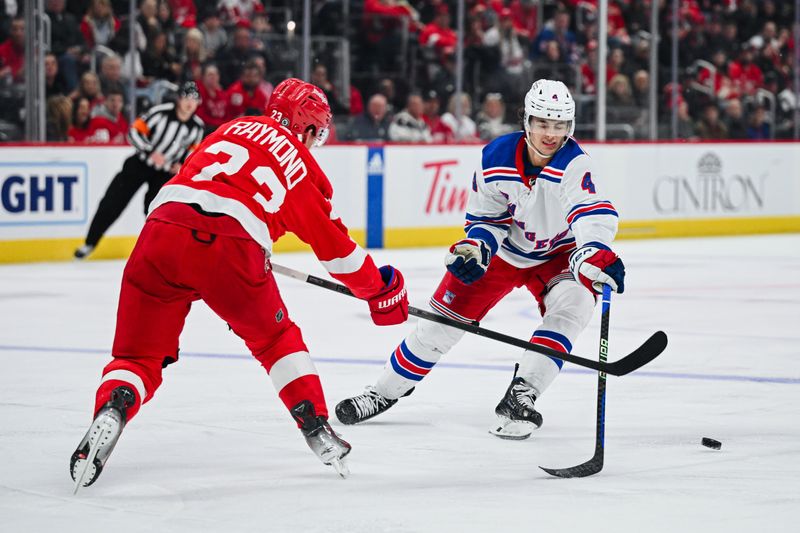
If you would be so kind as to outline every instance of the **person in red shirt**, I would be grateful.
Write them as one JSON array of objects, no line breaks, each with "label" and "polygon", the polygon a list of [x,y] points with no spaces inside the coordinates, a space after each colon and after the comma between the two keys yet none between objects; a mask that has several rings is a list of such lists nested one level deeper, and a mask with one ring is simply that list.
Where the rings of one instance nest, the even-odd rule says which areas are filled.
[{"label": "person in red shirt", "polygon": [[437,8],[434,21],[424,27],[420,34],[419,39],[420,44],[425,47],[434,47],[441,57],[455,48],[457,41],[457,36],[450,26],[450,13],[447,4],[440,4]]},{"label": "person in red shirt", "polygon": [[197,26],[197,9],[194,0],[169,0],[169,4],[172,12],[173,17],[178,25],[184,28],[193,28]]},{"label": "person in red shirt", "polygon": [[91,141],[101,144],[117,144],[124,143],[126,139],[128,131],[128,121],[123,117],[122,111],[124,104],[124,95],[121,87],[112,87],[108,90],[103,104],[95,108],[95,113],[89,123],[88,128],[91,133]]},{"label": "person in red shirt", "polygon": [[91,109],[89,101],[86,97],[80,97],[73,103],[73,120],[72,125],[67,132],[68,142],[74,142],[81,143],[89,141],[93,133],[89,127]]},{"label": "person in red shirt", "polygon": [[219,70],[215,64],[208,64],[204,66],[201,83],[197,84],[201,99],[201,103],[197,110],[197,115],[202,119],[206,126],[207,133],[210,133],[226,122],[232,117],[228,109],[228,96],[224,89],[221,87]]},{"label": "person in red shirt", "polygon": [[262,71],[254,61],[250,60],[245,65],[239,80],[231,85],[227,90],[228,100],[228,110],[231,117],[235,117],[250,114],[258,113],[266,107],[267,100],[266,96],[259,86],[262,80]]},{"label": "person in red shirt", "polygon": [[333,465],[342,476],[348,474],[343,460],[352,447],[334,433],[327,421],[328,411],[319,377],[298,327],[291,319],[282,300],[270,264],[272,244],[289,231],[308,243],[326,270],[368,303],[373,322],[378,325],[400,324],[408,318],[408,303],[402,274],[391,266],[377,267],[369,254],[354,242],[330,203],[334,192],[329,181],[308,149],[325,141],[332,114],[323,92],[317,87],[292,77],[277,86],[264,116],[248,116],[228,122],[207,137],[153,200],[150,214],[123,272],[112,361],[105,367],[96,398],[95,419],[71,459],[70,469],[77,488],[95,482],[124,427],[156,392],[162,381],[162,367],[178,359],[178,339],[192,302],[201,299],[239,335],[270,376],[278,394],[299,427],[312,451],[326,464]]},{"label": "person in red shirt", "polygon": [[11,76],[14,83],[21,83],[24,79],[24,52],[25,24],[23,18],[17,18],[12,21],[9,38],[0,45],[0,78]]},{"label": "person in red shirt", "polygon": [[93,49],[98,45],[108,46],[116,34],[120,29],[121,25],[120,21],[114,16],[110,0],[91,0],[89,7],[86,14],[81,21],[79,29],[83,36],[88,49]]}]

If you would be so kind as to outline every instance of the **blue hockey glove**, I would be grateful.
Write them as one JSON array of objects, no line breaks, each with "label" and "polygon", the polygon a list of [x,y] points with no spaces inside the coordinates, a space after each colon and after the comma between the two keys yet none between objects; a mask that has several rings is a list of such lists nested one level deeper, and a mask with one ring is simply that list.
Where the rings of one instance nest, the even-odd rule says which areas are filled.
[{"label": "blue hockey glove", "polygon": [[481,278],[485,273],[489,265],[491,258],[491,251],[488,245],[483,241],[475,239],[464,239],[452,245],[445,259],[445,263],[447,270],[463,283],[470,284]]}]

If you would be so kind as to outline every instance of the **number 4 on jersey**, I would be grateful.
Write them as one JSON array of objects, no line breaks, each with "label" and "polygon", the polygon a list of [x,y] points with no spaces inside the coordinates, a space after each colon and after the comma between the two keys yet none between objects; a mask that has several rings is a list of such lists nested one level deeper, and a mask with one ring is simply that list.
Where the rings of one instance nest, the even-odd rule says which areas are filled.
[{"label": "number 4 on jersey", "polygon": [[595,186],[592,181],[591,176],[591,172],[586,172],[582,178],[581,187],[582,189],[587,191],[591,194],[595,194],[596,190]]}]

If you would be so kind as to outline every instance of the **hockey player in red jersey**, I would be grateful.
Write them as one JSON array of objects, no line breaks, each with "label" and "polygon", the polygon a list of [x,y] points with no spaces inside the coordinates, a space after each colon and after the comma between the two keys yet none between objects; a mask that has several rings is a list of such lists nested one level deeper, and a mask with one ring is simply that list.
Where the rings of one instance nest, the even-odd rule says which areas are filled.
[{"label": "hockey player in red jersey", "polygon": [[314,453],[344,476],[348,472],[343,461],[351,446],[332,431],[327,421],[328,412],[320,380],[297,325],[291,319],[278,291],[269,263],[273,243],[289,230],[309,245],[331,275],[347,285],[355,295],[367,301],[375,325],[401,324],[408,318],[408,304],[402,274],[390,266],[377,268],[370,256],[348,236],[347,229],[331,209],[332,186],[308,149],[325,141],[332,114],[325,96],[317,87],[297,79],[287,79],[275,89],[264,116],[242,117],[223,125],[208,137],[186,161],[177,175],[161,189],[151,205],[150,214],[123,273],[112,359],[106,367],[97,394],[92,425],[71,458],[70,470],[77,489],[95,482],[125,425],[156,392],[162,381],[162,368],[178,360],[178,339],[192,302],[201,299],[239,335],[264,368]]}]

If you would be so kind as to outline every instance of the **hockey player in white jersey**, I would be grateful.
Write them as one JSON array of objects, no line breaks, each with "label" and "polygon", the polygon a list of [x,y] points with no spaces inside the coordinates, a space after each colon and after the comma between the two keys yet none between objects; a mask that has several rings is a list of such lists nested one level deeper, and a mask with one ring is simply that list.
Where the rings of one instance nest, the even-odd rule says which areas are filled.
[{"label": "hockey player in white jersey", "polygon": [[[592,316],[596,298],[604,283],[620,294],[624,289],[624,264],[610,248],[617,231],[618,216],[614,207],[601,193],[599,181],[592,171],[592,162],[572,136],[575,125],[575,103],[563,82],[542,79],[534,82],[524,100],[524,129],[495,139],[483,148],[481,167],[473,176],[465,223],[466,238],[452,245],[445,258],[447,272],[430,301],[433,310],[447,317],[467,323],[480,319],[514,288],[525,287],[537,300],[543,319],[531,337],[531,342],[567,353]],[[395,349],[376,383],[360,395],[341,401],[336,408],[336,415],[343,424],[356,424],[382,413],[411,391],[464,335],[464,331],[421,319],[412,333]],[[557,376],[564,361],[525,350],[506,393],[495,410],[501,422],[491,432],[500,437],[523,439],[542,424],[542,417],[533,406]]]}]

